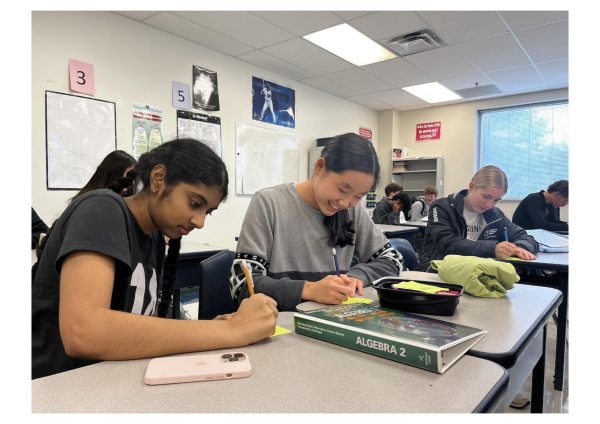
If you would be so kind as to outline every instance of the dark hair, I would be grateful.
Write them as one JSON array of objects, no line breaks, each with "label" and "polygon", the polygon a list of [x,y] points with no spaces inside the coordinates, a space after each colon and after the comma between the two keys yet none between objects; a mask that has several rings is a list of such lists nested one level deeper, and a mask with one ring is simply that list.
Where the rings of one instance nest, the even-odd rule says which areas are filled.
[{"label": "dark hair", "polygon": [[436,187],[430,185],[426,187],[425,186],[424,193],[425,195],[429,194],[433,194],[436,196],[438,195],[438,191]]},{"label": "dark hair", "polygon": [[399,192],[403,191],[403,186],[400,185],[396,183],[391,183],[387,185],[384,190],[386,198],[387,197],[392,193],[395,192]]},{"label": "dark hair", "polygon": [[[353,170],[367,173],[375,177],[375,186],[378,184],[380,175],[380,167],[375,149],[370,141],[354,133],[347,133],[335,137],[330,140],[322,150],[321,155],[325,160],[325,170],[340,173],[349,170]],[[342,210],[331,216],[325,216],[324,221],[329,233],[329,239],[328,244],[331,246],[339,245],[341,247],[354,244],[354,235],[355,231],[353,223],[349,218],[348,210]]]},{"label": "dark hair", "polygon": [[[119,178],[123,178],[126,170],[131,167],[136,165],[137,161],[134,157],[122,150],[115,150],[107,155],[98,166],[96,170],[90,179],[85,185],[71,200],[76,198],[89,191],[102,188],[107,188],[116,183]],[[126,186],[122,188],[127,190],[126,195],[133,195],[133,187]],[[125,183],[125,180],[120,183]],[[130,180],[132,181],[135,177]]]},{"label": "dark hair", "polygon": [[568,180],[559,180],[549,185],[547,191],[550,193],[557,192],[563,197],[567,199],[568,199]]},{"label": "dark hair", "polygon": [[[201,183],[207,186],[216,186],[221,190],[223,200],[227,197],[229,180],[226,167],[222,159],[205,144],[195,139],[182,138],[166,142],[146,153],[142,154],[136,167],[139,180],[143,183],[142,193],[148,193],[150,189],[150,173],[155,166],[160,164],[165,166],[166,170],[165,179],[166,188],[163,193],[163,197],[167,195],[177,183],[197,184]],[[158,315],[162,317],[166,316],[171,303],[174,286],[181,239],[169,239],[169,249],[164,263],[158,310]],[[131,185],[130,172],[126,178],[121,178],[108,188],[117,193],[121,193],[122,189]],[[46,242],[50,238],[51,228],[37,250],[38,262]],[[32,269],[32,277],[34,276],[36,267]]]},{"label": "dark hair", "polygon": [[412,204],[409,195],[404,192],[400,192],[395,195],[392,199],[392,201],[399,201],[403,204],[401,209],[404,214],[405,217],[408,221],[409,217],[409,213],[411,209]]}]

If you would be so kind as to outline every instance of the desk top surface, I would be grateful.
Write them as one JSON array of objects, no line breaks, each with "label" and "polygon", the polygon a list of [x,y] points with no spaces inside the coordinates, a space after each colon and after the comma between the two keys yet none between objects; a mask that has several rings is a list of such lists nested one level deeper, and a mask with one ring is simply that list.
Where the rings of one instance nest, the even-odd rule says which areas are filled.
[{"label": "desk top surface", "polygon": [[[474,297],[466,293],[462,295],[454,315],[449,317],[429,315],[430,317],[487,330],[488,334],[472,348],[472,351],[483,356],[498,357],[511,361],[523,344],[528,340],[527,336],[541,328],[557,308],[562,298],[561,292],[553,288],[535,286],[524,284],[516,284],[513,289],[507,292],[507,296],[498,299]],[[412,271],[401,272],[402,278],[434,282],[442,281],[437,274]],[[367,297],[377,298],[374,288],[366,288]]]},{"label": "desk top surface", "polygon": [[532,261],[509,259],[503,261],[512,263],[516,268],[521,268],[545,269],[563,271],[568,271],[568,253],[542,253],[540,252],[536,254],[536,259]]},{"label": "desk top surface", "polygon": [[505,370],[493,362],[465,355],[442,375],[296,334],[293,330],[293,312],[282,312],[277,324],[293,331],[240,349],[248,354],[253,367],[253,375],[242,379],[150,386],[144,384],[143,379],[148,360],[108,361],[32,381],[32,411],[37,412],[263,412],[293,413],[298,412],[474,412],[503,394],[508,378]]},{"label": "desk top surface", "polygon": [[418,227],[414,226],[412,226],[412,223],[407,223],[407,225],[393,225],[379,224],[375,224],[376,227],[380,229],[383,233],[396,233],[407,232],[409,233],[418,231]]}]

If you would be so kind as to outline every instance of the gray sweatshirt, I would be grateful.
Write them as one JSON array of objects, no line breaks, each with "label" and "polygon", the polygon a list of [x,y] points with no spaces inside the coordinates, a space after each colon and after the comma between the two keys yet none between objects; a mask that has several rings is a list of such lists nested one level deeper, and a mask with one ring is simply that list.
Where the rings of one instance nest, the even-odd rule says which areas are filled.
[{"label": "gray sweatshirt", "polygon": [[[336,274],[332,254],[332,247],[328,245],[328,233],[323,221],[324,215],[304,202],[291,182],[262,190],[253,195],[244,219],[230,276],[230,288],[233,297],[238,303],[249,295],[240,261],[244,258],[251,269],[256,293],[264,293],[276,300],[280,310],[294,310],[296,305],[302,302],[301,294],[306,281],[318,281],[328,275]],[[367,286],[375,280],[384,276],[398,276],[402,267],[402,257],[399,252],[392,248],[387,239],[375,225],[361,204],[349,209],[349,215],[354,224],[356,232],[354,245],[342,247],[336,246],[340,272],[359,279]],[[354,255],[359,263],[351,267]]]}]

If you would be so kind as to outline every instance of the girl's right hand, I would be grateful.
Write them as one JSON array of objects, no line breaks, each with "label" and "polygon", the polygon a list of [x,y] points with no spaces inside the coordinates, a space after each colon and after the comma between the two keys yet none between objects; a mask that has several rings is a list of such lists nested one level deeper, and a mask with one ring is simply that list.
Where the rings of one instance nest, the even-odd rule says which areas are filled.
[{"label": "girl's right hand", "polygon": [[251,344],[269,337],[275,332],[277,317],[278,317],[277,304],[275,300],[263,294],[258,293],[242,301],[236,313],[228,321],[235,327],[233,327],[238,333],[238,339],[244,345]]},{"label": "girl's right hand", "polygon": [[302,300],[311,300],[319,303],[328,304],[339,304],[347,300],[349,296],[353,296],[354,294],[355,287],[347,285],[341,278],[336,275],[329,275],[319,281],[315,282],[306,282],[302,294]]}]

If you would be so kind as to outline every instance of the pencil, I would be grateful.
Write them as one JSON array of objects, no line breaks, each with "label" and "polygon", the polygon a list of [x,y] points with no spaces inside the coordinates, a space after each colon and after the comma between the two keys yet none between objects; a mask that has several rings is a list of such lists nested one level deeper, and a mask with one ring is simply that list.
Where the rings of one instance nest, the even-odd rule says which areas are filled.
[{"label": "pencil", "polygon": [[338,260],[335,248],[332,248],[332,252],[334,265],[336,270],[336,274],[339,278],[340,275],[340,272]]},{"label": "pencil", "polygon": [[248,288],[250,296],[254,296],[254,286],[253,281],[250,270],[245,260],[241,261],[242,268],[246,278],[246,281]]},{"label": "pencil", "polygon": [[509,241],[507,228],[505,226],[504,231],[504,237],[505,241],[509,242],[507,241]]}]

